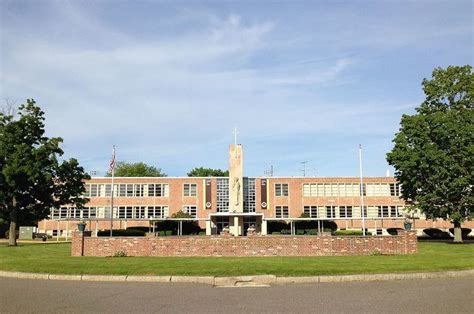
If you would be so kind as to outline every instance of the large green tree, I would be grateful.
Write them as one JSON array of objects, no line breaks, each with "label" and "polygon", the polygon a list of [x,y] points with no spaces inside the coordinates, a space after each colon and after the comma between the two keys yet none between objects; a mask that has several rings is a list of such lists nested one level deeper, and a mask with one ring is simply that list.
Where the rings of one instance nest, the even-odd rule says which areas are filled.
[{"label": "large green tree", "polygon": [[445,69],[439,67],[433,71],[432,79],[424,79],[422,84],[426,99],[416,110],[415,114],[402,116],[400,129],[394,139],[394,148],[387,155],[388,162],[396,168],[395,176],[402,185],[402,197],[411,205],[419,209],[430,219],[440,218],[454,223],[455,235],[454,241],[461,242],[461,223],[470,218],[473,212],[474,200],[473,194],[474,150],[474,91],[472,66],[460,66],[450,66]]},{"label": "large green tree", "polygon": [[195,168],[191,170],[191,171],[187,173],[188,177],[227,177],[230,175],[229,174],[228,170],[224,171],[220,169],[216,169],[200,167],[199,168]]},{"label": "large green tree", "polygon": [[[24,221],[35,221],[46,218],[49,214],[52,207],[58,207],[65,204],[70,204],[81,208],[87,200],[80,196],[86,191],[82,180],[90,178],[79,165],[76,159],[60,161],[59,157],[63,155],[63,151],[60,147],[62,139],[58,137],[51,138],[45,137],[44,113],[36,104],[34,100],[28,99],[26,104],[20,105],[17,116],[10,114],[0,113],[0,218],[6,220],[10,225],[10,235],[15,235],[18,223]],[[9,236],[9,245],[16,245],[16,236]]]},{"label": "large green tree", "polygon": [[[167,175],[161,171],[161,168],[157,168],[153,166],[148,165],[142,162],[131,163],[127,162],[117,162],[117,163],[114,175],[118,177],[166,177]],[[111,176],[111,172],[107,172],[107,176]]]}]

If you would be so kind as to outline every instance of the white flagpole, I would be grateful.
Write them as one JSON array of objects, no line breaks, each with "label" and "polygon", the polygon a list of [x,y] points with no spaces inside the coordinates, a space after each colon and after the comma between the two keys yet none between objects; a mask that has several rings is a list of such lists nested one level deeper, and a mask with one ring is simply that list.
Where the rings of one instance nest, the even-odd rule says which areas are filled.
[{"label": "white flagpole", "polygon": [[361,212],[362,220],[363,236],[367,235],[366,234],[365,229],[365,220],[364,207],[363,188],[363,184],[362,165],[362,147],[360,143],[359,146],[359,164],[360,184],[360,194]]},{"label": "white flagpole", "polygon": [[113,145],[113,158],[111,166],[111,198],[110,221],[111,224],[110,229],[110,237],[114,236],[113,235],[113,216],[114,192],[114,176],[116,159],[115,158],[115,145]]}]

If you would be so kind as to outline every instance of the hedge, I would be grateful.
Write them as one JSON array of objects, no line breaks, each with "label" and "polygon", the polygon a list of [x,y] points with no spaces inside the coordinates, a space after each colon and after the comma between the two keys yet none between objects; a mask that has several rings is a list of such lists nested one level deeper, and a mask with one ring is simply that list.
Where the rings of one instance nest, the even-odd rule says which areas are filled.
[{"label": "hedge", "polygon": [[[133,229],[118,229],[112,231],[112,236],[129,237],[141,237],[145,236],[145,232],[141,230]],[[103,230],[98,232],[97,236],[100,237],[105,237],[110,236],[110,230]]]},{"label": "hedge", "polygon": [[450,234],[437,228],[427,228],[429,229],[424,229],[423,232],[433,239],[450,239],[452,238]]},{"label": "hedge", "polygon": [[[361,230],[338,230],[333,233],[334,235],[351,236],[361,236],[363,235],[363,231]],[[370,232],[366,232],[366,235],[371,235],[371,233]]]},{"label": "hedge", "polygon": [[[462,238],[465,239],[469,237],[467,236],[471,233],[472,229],[468,228],[461,228],[461,230]],[[454,236],[454,228],[450,228],[449,230]]]}]

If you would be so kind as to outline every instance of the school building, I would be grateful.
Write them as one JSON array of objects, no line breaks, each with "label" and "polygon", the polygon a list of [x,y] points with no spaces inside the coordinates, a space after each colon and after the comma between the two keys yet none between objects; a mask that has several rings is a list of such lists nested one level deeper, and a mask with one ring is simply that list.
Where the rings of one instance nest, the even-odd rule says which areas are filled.
[{"label": "school building", "polygon": [[[219,234],[224,230],[235,236],[246,235],[249,228],[256,229],[257,234],[265,235],[269,233],[268,227],[272,222],[279,221],[286,222],[293,235],[296,221],[317,221],[318,230],[323,230],[325,222],[334,221],[339,229],[361,229],[364,223],[367,230],[373,234],[386,235],[388,228],[402,228],[405,220],[405,203],[400,197],[400,186],[393,177],[364,177],[361,182],[359,177],[245,177],[243,169],[243,147],[239,144],[229,146],[229,177],[114,177],[113,209],[111,218],[111,177],[94,177],[87,181],[85,196],[90,200],[82,210],[68,206],[52,209],[49,219],[39,222],[39,230],[55,236],[71,236],[72,232],[77,230],[77,223],[82,220],[87,222],[86,230],[92,231],[93,237],[98,231],[109,229],[112,225],[114,229],[124,229],[136,226],[149,227],[152,232],[157,222],[173,220],[179,225],[182,221],[191,220],[196,221],[209,236]],[[423,229],[431,227],[445,229],[452,227],[450,223],[442,220],[434,221],[425,219],[422,215],[417,215],[412,227],[421,235]],[[188,212],[192,218],[182,219],[170,218],[179,211]]]}]

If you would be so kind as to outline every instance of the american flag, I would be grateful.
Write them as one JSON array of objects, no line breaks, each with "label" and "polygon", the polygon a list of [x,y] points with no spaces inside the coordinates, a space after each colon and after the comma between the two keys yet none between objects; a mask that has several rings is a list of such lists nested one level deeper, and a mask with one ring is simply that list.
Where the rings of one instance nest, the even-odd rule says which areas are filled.
[{"label": "american flag", "polygon": [[114,171],[116,163],[115,154],[115,146],[113,146],[112,158],[109,165],[109,172],[112,173]]}]

